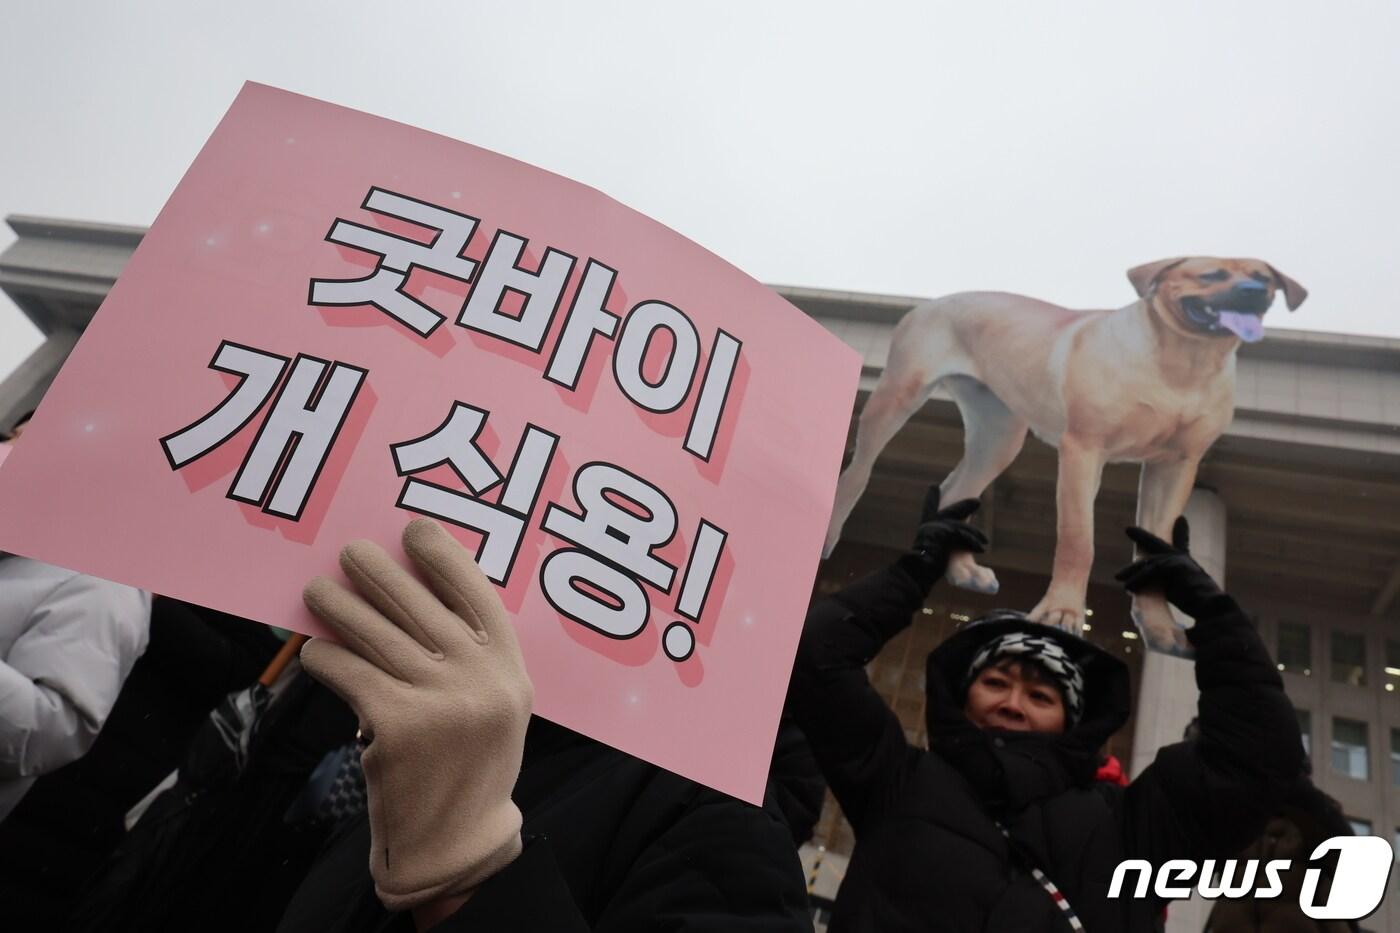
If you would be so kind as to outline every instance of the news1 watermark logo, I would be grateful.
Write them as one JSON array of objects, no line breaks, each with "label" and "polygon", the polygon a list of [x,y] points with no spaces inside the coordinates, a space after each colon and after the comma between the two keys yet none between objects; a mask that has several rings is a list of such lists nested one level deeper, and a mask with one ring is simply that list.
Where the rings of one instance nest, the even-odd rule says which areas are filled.
[{"label": "news1 watermark logo", "polygon": [[[1340,836],[1326,840],[1311,852],[1299,897],[1300,908],[1307,917],[1320,920],[1360,920],[1375,912],[1384,896],[1395,857],[1389,842],[1377,836]],[[1278,898],[1286,889],[1281,875],[1293,867],[1290,859],[1261,860],[1233,859],[1223,861],[1217,871],[1217,860],[1172,859],[1155,868],[1146,860],[1128,859],[1116,866],[1108,895],[1110,899],[1122,898],[1126,879],[1135,874],[1135,885],[1126,897],[1145,898],[1149,890],[1162,899],[1190,898],[1192,878],[1196,878],[1195,890],[1205,899]],[[1329,890],[1320,895],[1318,889],[1324,870],[1316,864],[1333,852],[1339,853]],[[1263,887],[1255,887],[1262,874]]]}]

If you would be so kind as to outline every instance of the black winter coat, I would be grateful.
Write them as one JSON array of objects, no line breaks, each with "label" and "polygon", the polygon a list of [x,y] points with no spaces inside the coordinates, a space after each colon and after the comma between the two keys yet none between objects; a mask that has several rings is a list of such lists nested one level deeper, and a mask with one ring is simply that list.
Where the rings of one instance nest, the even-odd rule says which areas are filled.
[{"label": "black winter coat", "polygon": [[[1282,808],[1270,821],[1264,834],[1236,856],[1264,863],[1274,859],[1289,859],[1293,866],[1280,874],[1284,892],[1271,899],[1216,900],[1204,933],[1356,933],[1362,928],[1356,921],[1314,920],[1303,914],[1300,901],[1305,872],[1310,865],[1309,856],[1318,844],[1332,837],[1355,835],[1338,802],[1319,790],[1308,777],[1302,777],[1289,789]],[[1336,852],[1331,857],[1317,862],[1324,872],[1316,893],[1319,902],[1327,902],[1336,865]]]},{"label": "black winter coat", "polygon": [[1039,867],[1062,892],[1089,933],[1128,933],[1155,929],[1163,905],[1158,901],[1106,898],[1114,869],[1121,860],[1230,857],[1262,830],[1282,791],[1300,770],[1301,746],[1296,719],[1277,672],[1251,623],[1227,596],[1189,632],[1195,650],[1201,732],[1200,741],[1161,748],[1153,764],[1126,788],[1093,781],[1100,746],[1126,721],[1131,700],[1124,664],[1080,639],[1086,685],[1084,714],[1079,724],[1060,736],[977,729],[962,714],[961,682],[977,648],[1009,624],[971,626],[950,637],[928,657],[929,751],[909,745],[898,720],[869,684],[864,667],[910,620],[927,591],[898,563],[812,606],[801,643],[788,701],[857,837],[855,850],[834,910],[831,933],[922,931],[1021,933],[1070,930],[1070,924],[1029,870]]},{"label": "black winter coat", "polygon": [[0,915],[9,929],[60,929],[84,885],[125,837],[125,812],[179,765],[190,739],[227,693],[246,687],[255,680],[281,644],[266,627],[157,595],[153,600],[148,648],[134,665],[99,735],[86,756],[38,780],[0,827]]},{"label": "black winter coat", "polygon": [[65,928],[68,933],[108,933],[113,930],[145,933],[254,933],[274,927],[294,889],[331,831],[316,823],[292,824],[284,819],[290,805],[301,793],[312,770],[327,752],[354,739],[357,718],[337,696],[303,673],[289,682],[264,714],[249,746],[247,769],[229,786],[214,788],[195,798],[188,809],[176,805],[164,820],[151,811],[123,840],[100,874],[84,889]]},{"label": "black winter coat", "polygon": [[[432,929],[436,932],[541,933],[680,931],[687,933],[811,933],[803,876],[789,831],[775,806],[753,807],[536,717],[527,732],[523,770],[512,796],[524,815],[525,850],[516,861],[481,885],[456,913]],[[283,933],[360,933],[414,930],[408,914],[389,915],[377,900],[368,871],[368,825],[362,818],[334,840],[297,892],[278,929]]]}]

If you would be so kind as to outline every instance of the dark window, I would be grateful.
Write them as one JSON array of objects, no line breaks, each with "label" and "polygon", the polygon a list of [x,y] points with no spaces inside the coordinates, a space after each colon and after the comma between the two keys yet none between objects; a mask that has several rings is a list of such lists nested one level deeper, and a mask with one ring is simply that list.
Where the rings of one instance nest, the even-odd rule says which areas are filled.
[{"label": "dark window", "polygon": [[1277,652],[1278,666],[1280,670],[1310,676],[1312,667],[1310,627],[1305,623],[1281,622],[1279,626]]},{"label": "dark window", "polygon": [[1385,643],[1385,669],[1384,667],[1386,690],[1393,693],[1396,688],[1396,684],[1400,682],[1400,642],[1388,638]]},{"label": "dark window", "polygon": [[1366,664],[1364,635],[1333,631],[1331,635],[1331,675],[1334,682],[1360,686],[1364,686],[1366,682]]},{"label": "dark window", "polygon": [[1367,726],[1365,722],[1339,718],[1334,718],[1331,745],[1333,769],[1338,773],[1361,780],[1367,780],[1369,776],[1369,756]]}]

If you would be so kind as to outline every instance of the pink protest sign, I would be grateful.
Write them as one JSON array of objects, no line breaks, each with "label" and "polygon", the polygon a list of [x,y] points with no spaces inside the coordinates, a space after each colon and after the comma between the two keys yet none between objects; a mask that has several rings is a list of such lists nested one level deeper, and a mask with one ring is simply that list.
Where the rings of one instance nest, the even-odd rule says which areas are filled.
[{"label": "pink protest sign", "polygon": [[0,473],[0,548],[314,635],[319,626],[301,605],[300,589],[315,573],[337,574],[336,552],[350,539],[373,538],[397,554],[401,527],[419,513],[437,517],[473,551],[513,614],[543,716],[751,802],[760,800],[785,687],[828,517],[860,366],[857,354],[765,287],[676,233],[581,184],[449,138],[264,86],[247,84],[148,232]]}]

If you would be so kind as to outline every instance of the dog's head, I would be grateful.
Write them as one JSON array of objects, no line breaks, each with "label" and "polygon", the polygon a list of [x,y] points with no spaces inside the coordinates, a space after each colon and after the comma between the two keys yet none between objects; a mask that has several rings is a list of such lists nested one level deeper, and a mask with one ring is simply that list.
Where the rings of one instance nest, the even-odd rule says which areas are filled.
[{"label": "dog's head", "polygon": [[1131,269],[1127,274],[1138,294],[1170,329],[1189,336],[1237,338],[1251,343],[1263,338],[1262,318],[1271,305],[1278,290],[1282,289],[1289,311],[1296,309],[1308,296],[1305,288],[1267,263],[1253,259],[1223,259],[1208,257],[1191,257],[1161,260]]}]

